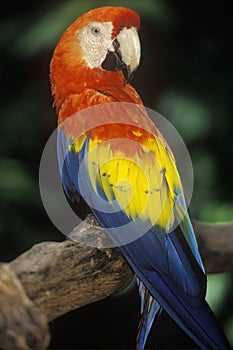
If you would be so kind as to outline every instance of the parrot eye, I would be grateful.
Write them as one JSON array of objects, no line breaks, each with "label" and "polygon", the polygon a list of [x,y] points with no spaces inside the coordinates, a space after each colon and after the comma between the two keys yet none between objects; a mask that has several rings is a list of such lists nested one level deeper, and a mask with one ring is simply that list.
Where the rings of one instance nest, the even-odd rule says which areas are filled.
[{"label": "parrot eye", "polygon": [[98,36],[100,33],[100,28],[96,26],[95,26],[91,28],[91,32],[94,36]]}]

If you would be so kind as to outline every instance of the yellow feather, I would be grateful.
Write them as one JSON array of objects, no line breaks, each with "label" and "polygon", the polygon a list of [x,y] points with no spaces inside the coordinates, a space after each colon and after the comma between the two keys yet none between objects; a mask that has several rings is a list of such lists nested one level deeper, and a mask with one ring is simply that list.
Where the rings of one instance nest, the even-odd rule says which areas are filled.
[{"label": "yellow feather", "polygon": [[[146,140],[146,144],[140,146],[135,148],[135,152],[130,152],[130,156],[127,156],[127,150],[123,150],[115,147],[111,140],[103,142],[97,139],[89,141],[89,149],[87,161],[90,180],[94,190],[97,194],[100,187],[109,202],[116,200],[121,208],[129,218],[134,219],[139,217],[144,221],[159,227],[166,232],[169,231],[174,221],[174,205],[176,197],[177,189],[181,190],[180,178],[177,171],[175,162],[171,154],[163,140],[157,137]],[[80,145],[84,143],[82,136],[75,144],[75,150],[80,149]]]}]

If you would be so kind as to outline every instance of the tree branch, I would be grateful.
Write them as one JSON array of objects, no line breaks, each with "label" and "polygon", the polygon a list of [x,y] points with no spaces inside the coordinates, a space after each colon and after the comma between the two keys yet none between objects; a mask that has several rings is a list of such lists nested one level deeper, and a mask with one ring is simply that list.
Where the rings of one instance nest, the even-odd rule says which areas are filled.
[{"label": "tree branch", "polygon": [[[88,247],[73,240],[66,240],[62,242],[44,242],[36,245],[10,263],[0,265],[0,345],[5,350],[9,349],[30,350],[45,349],[49,341],[48,329],[46,323],[46,318],[50,321],[70,311],[104,298],[125,288],[132,280],[133,274],[118,248],[108,248],[108,249]],[[205,266],[208,273],[233,271],[233,262],[232,258],[233,250],[233,224],[208,225],[194,221],[194,225]],[[89,241],[98,237],[98,243],[101,248],[106,241],[106,235],[100,227],[93,226],[94,220],[92,216],[88,216],[87,220],[79,225],[72,233],[72,238],[79,237],[84,239],[88,236]]]}]

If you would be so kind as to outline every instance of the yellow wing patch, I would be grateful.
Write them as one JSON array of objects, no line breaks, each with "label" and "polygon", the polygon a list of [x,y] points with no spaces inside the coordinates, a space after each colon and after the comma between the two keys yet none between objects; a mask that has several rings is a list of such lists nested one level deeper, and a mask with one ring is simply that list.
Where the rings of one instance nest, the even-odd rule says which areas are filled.
[{"label": "yellow wing patch", "polygon": [[[139,217],[144,221],[159,227],[164,231],[169,231],[174,221],[174,204],[177,193],[177,189],[181,189],[180,181],[174,160],[163,140],[155,136],[154,139],[148,140],[146,145],[139,145],[134,142],[127,144],[131,149],[130,156],[127,156],[128,152],[123,147],[119,147],[119,140],[109,140],[102,142],[96,139],[89,139],[89,150],[86,160],[91,183],[96,193],[104,197],[109,202],[116,200],[121,208],[129,218],[133,220]],[[80,140],[77,148],[80,148]]]}]

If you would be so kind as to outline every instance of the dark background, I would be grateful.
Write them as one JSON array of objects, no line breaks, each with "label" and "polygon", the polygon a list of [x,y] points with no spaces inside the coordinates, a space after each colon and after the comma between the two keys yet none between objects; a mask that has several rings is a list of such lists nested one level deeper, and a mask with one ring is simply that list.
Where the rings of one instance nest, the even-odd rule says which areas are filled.
[{"label": "dark background", "polygon": [[[38,242],[46,240],[60,240],[64,239],[49,220],[41,202],[38,183],[38,173],[41,154],[49,136],[56,126],[55,112],[52,108],[49,81],[49,62],[54,48],[62,32],[74,19],[87,10],[104,5],[114,5],[130,7],[140,14],[142,22],[140,34],[142,46],[142,61],[133,83],[140,94],[146,106],[156,110],[168,118],[182,135],[190,152],[194,168],[195,182],[193,197],[190,208],[192,216],[201,220],[213,222],[233,220],[232,185],[232,131],[233,127],[232,110],[232,39],[230,1],[175,1],[170,0],[116,1],[73,1],[52,0],[28,2],[20,0],[16,2],[6,2],[1,10],[0,33],[1,114],[0,121],[0,261],[9,261]],[[136,334],[139,307],[136,287],[134,283],[128,290],[101,302],[82,308],[51,323],[52,339],[51,348],[133,348]],[[229,338],[233,343],[232,276],[228,274],[208,276],[208,292],[207,297]],[[150,341],[150,346],[160,348],[186,348],[194,346],[166,315],[162,315]]]}]

